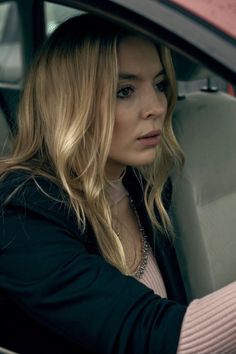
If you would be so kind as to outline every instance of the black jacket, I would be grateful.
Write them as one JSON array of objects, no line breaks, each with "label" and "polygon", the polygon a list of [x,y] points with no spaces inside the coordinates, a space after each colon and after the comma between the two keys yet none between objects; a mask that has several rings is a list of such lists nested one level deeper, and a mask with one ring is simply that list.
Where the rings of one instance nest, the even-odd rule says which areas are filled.
[{"label": "black jacket", "polygon": [[[77,227],[75,215],[67,209],[67,198],[57,186],[42,177],[37,177],[37,183],[25,173],[16,173],[9,175],[5,181],[0,183],[0,199],[1,203],[0,228],[0,345],[19,352],[21,354],[86,354],[90,353],[103,354],[155,354],[176,353],[181,325],[186,308],[183,304],[185,300],[182,289],[182,285],[173,248],[167,240],[163,241],[157,232],[153,231],[145,212],[140,187],[130,170],[125,177],[125,184],[134,201],[141,220],[150,238],[150,243],[154,249],[153,239],[156,238],[154,251],[167,288],[168,299],[162,299],[134,278],[122,275],[118,270],[105,262],[99,252],[91,227],[87,227],[85,235]],[[15,188],[25,181],[24,186],[6,203],[6,199]],[[48,194],[54,198],[49,198]]]}]

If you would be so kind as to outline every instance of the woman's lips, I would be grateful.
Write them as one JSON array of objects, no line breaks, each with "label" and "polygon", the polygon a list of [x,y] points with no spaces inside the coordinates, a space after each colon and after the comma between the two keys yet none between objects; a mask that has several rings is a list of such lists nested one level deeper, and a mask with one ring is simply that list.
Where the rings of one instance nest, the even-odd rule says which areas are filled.
[{"label": "woman's lips", "polygon": [[152,131],[144,135],[137,139],[143,145],[151,147],[154,146],[158,145],[160,143],[161,131],[159,130],[155,130],[157,131]]}]

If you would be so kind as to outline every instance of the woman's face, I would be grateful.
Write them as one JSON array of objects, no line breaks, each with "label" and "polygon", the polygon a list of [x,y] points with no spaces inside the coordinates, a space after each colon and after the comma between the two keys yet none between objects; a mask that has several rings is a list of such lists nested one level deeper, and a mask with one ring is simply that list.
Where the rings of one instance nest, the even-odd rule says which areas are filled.
[{"label": "woman's face", "polygon": [[126,166],[142,166],[150,164],[155,159],[160,140],[163,125],[167,110],[166,85],[166,77],[155,45],[149,41],[137,36],[128,36],[121,40],[118,46],[118,60],[119,78],[117,90],[116,112],[114,129],[111,147],[107,164],[107,172],[109,177],[113,179],[118,178]]}]

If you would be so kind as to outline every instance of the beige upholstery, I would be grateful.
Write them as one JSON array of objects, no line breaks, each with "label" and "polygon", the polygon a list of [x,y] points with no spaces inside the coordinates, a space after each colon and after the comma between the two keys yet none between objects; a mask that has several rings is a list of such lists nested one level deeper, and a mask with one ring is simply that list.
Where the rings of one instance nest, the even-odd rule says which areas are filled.
[{"label": "beige upholstery", "polygon": [[3,112],[0,107],[0,156],[6,154],[9,149],[9,137],[10,129],[5,116]]},{"label": "beige upholstery", "polygon": [[173,186],[172,216],[176,232],[176,242],[177,254],[181,267],[189,300],[206,294],[225,285],[231,281],[236,280],[236,99],[223,93],[199,93],[188,94],[185,99],[178,102],[177,108],[173,120],[174,128],[177,138],[185,153],[186,161],[181,173],[172,175]]}]

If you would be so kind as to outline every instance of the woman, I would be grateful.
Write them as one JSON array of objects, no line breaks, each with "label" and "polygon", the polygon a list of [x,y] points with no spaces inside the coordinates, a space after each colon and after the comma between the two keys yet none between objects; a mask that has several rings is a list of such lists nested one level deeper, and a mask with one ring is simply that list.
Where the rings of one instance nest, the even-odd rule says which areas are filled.
[{"label": "woman", "polygon": [[[20,107],[18,130],[11,156],[1,161],[1,232],[0,283],[4,324],[1,334],[1,344],[21,353],[110,353],[181,353],[223,353],[236,348],[236,338],[232,330],[236,319],[235,283],[186,307],[177,265],[170,239],[171,227],[167,211],[170,200],[170,186],[168,176],[172,168],[181,164],[182,155],[171,129],[171,118],[176,96],[174,76],[169,50],[89,14],[69,20],[58,28],[47,41],[36,60],[26,84]],[[210,308],[208,325],[212,333],[210,337],[201,318],[206,311],[206,306]],[[224,329],[223,339],[217,340],[219,323]],[[230,302],[230,308],[221,305]],[[206,340],[212,345],[206,349]]]}]

